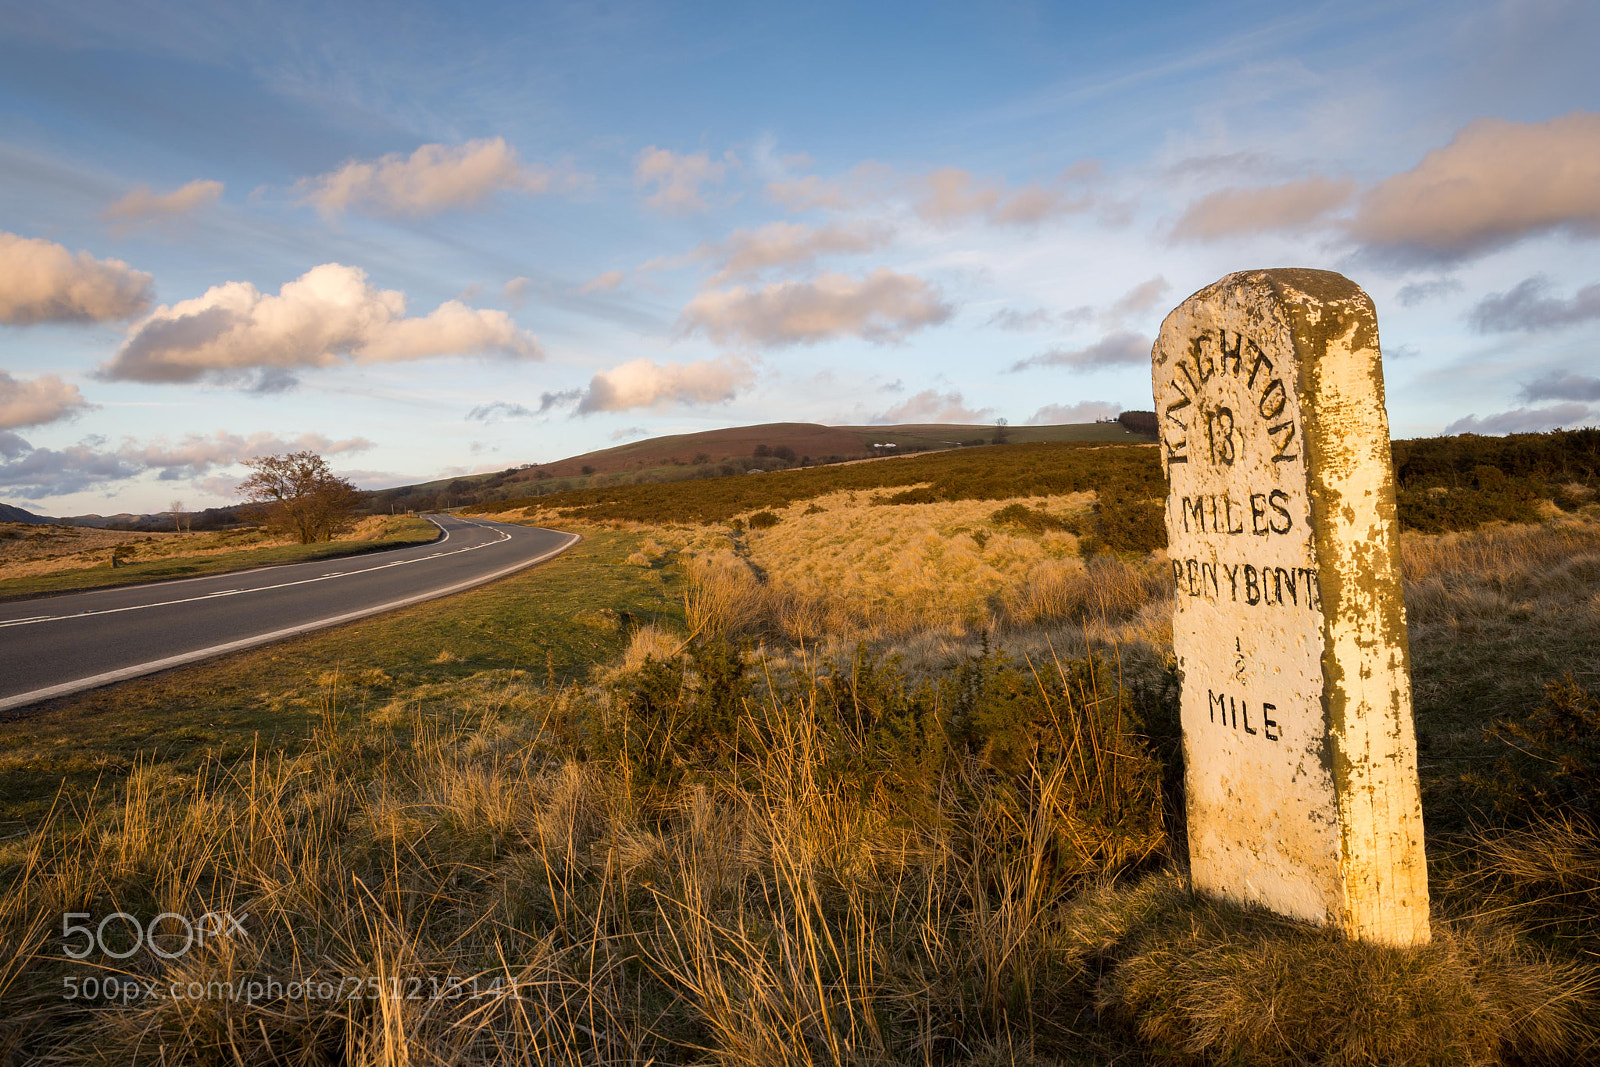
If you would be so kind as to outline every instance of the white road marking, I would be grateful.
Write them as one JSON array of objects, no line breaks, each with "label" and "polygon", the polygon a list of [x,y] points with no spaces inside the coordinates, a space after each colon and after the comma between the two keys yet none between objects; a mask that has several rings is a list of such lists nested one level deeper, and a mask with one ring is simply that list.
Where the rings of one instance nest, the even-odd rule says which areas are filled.
[{"label": "white road marking", "polygon": [[[227,595],[262,592],[318,582],[337,577],[370,574],[382,570],[422,562],[442,556],[466,553],[508,541],[512,537],[502,530],[496,530],[481,523],[471,523],[499,534],[499,539],[445,552],[436,552],[428,556],[394,561],[347,572],[335,572],[315,577],[245,589],[235,589],[158,602],[92,610],[58,615],[47,615],[0,622],[0,628],[82,618],[190,603]],[[446,536],[439,543],[449,540],[450,531],[435,521]]]},{"label": "white road marking", "polygon": [[250,648],[448,595],[500,578],[548,559],[566,550],[582,538],[576,534],[568,534],[564,543],[540,555],[505,568],[454,585],[328,618],[111,671],[0,699],[0,711],[66,695],[195,662],[218,655]]}]

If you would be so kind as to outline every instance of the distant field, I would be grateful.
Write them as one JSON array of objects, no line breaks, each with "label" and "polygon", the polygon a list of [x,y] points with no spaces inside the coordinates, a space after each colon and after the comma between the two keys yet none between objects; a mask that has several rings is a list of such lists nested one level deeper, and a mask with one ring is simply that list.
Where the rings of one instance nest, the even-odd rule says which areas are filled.
[{"label": "distant field", "polygon": [[[430,541],[439,536],[438,528],[421,518],[380,516],[365,519],[343,537],[331,542],[306,545],[279,540],[257,528],[211,533],[130,533],[87,528],[12,524],[0,525],[0,600],[213,574],[264,566],[340,557]],[[123,553],[116,568],[110,564],[113,552]]]}]

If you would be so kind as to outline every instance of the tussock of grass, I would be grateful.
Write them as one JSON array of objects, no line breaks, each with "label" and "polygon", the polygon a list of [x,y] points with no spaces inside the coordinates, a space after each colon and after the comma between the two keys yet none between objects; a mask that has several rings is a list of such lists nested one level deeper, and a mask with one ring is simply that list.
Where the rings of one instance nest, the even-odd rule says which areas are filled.
[{"label": "tussock of grass", "polygon": [[1241,1065],[1313,1062],[1321,1064],[1490,1065],[1506,1061],[1564,1063],[1597,1045],[1592,1016],[1600,983],[1593,968],[1554,961],[1509,927],[1482,921],[1435,923],[1434,941],[1421,949],[1397,949],[1346,940],[1333,932],[1195,897],[1176,876],[1150,879],[1133,890],[1106,890],[1085,899],[1076,918],[1086,951],[1103,971],[1096,998],[1101,1010],[1127,1023],[1149,1045],[1176,1056]]}]

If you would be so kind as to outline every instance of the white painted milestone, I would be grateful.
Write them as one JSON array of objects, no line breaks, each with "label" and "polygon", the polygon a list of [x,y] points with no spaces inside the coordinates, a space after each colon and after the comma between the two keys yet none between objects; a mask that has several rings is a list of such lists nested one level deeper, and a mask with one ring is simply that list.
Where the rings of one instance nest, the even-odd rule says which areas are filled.
[{"label": "white painted milestone", "polygon": [[1431,935],[1391,460],[1374,308],[1362,289],[1336,273],[1297,268],[1233,273],[1190,297],[1165,319],[1151,357],[1163,463],[1170,485],[1166,512],[1171,572],[1175,586],[1174,645],[1181,673],[1190,868],[1197,890],[1341,929],[1354,938],[1395,945],[1425,944]]}]

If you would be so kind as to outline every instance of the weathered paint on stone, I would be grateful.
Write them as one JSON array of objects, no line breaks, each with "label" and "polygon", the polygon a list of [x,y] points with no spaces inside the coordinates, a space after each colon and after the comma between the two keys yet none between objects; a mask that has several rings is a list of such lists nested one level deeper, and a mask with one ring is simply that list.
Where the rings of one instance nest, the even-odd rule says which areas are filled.
[{"label": "weathered paint on stone", "polygon": [[1402,945],[1429,941],[1428,897],[1403,601],[1398,568],[1394,489],[1375,312],[1364,291],[1336,273],[1295,268],[1233,273],[1189,298],[1165,319],[1151,357],[1163,463],[1170,482],[1166,516],[1175,593],[1174,644],[1183,678],[1182,702],[1191,871],[1197,889],[1331,926],[1363,940]]}]

